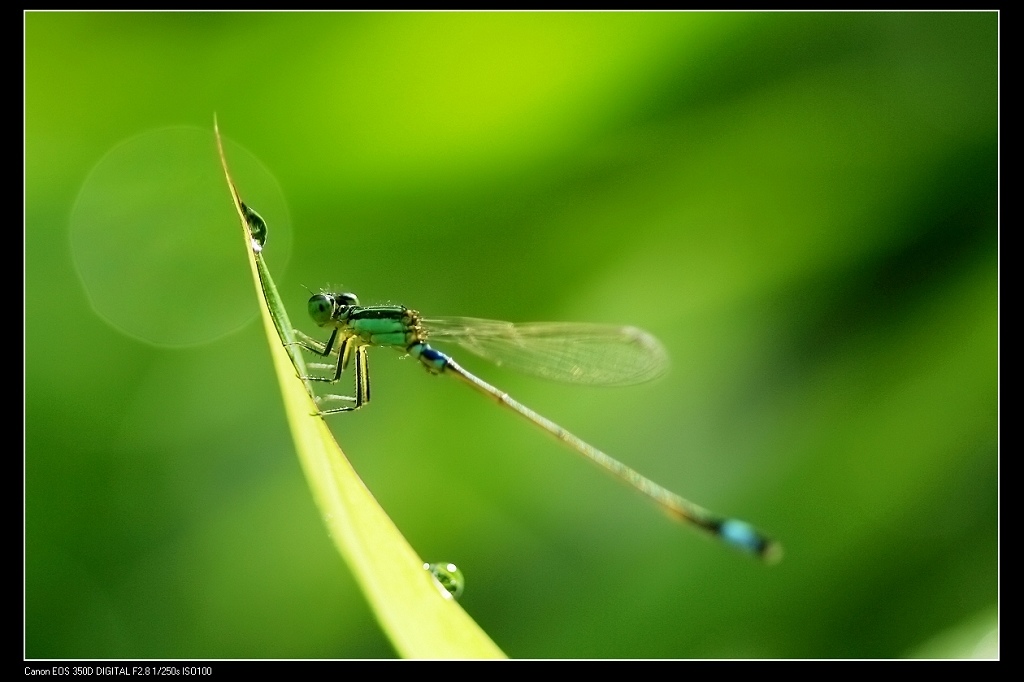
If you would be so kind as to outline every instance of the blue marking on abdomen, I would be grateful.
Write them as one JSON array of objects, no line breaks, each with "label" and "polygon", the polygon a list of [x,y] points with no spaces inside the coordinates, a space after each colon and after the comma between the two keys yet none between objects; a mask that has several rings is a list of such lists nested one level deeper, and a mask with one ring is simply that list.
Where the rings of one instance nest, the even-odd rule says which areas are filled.
[{"label": "blue marking on abdomen", "polygon": [[408,352],[419,359],[430,371],[437,373],[441,372],[445,369],[449,362],[448,356],[424,343],[420,342],[416,342],[407,348]]},{"label": "blue marking on abdomen", "polygon": [[757,554],[763,550],[764,541],[760,534],[749,524],[735,519],[728,519],[721,523],[718,530],[719,536],[725,541],[743,550]]}]

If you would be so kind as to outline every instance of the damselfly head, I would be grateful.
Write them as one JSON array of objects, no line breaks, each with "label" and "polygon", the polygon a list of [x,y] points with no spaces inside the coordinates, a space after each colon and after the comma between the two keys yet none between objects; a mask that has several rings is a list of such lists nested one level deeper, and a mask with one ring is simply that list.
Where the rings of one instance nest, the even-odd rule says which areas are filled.
[{"label": "damselfly head", "polygon": [[353,293],[330,293],[325,292],[312,295],[307,304],[309,315],[318,326],[323,326],[347,312],[349,308],[358,305],[358,299]]}]

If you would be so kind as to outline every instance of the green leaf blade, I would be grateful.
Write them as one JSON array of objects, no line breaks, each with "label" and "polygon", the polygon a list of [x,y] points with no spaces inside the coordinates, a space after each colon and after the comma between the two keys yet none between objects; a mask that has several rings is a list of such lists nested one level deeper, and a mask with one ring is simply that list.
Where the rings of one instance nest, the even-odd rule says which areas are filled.
[{"label": "green leaf blade", "polygon": [[304,473],[333,542],[349,566],[385,632],[401,657],[455,659],[506,658],[498,647],[424,567],[424,563],[383,510],[347,460],[311,398],[308,383],[299,377],[305,375],[304,363],[296,345],[292,345],[292,328],[261,253],[254,253],[250,232],[239,198],[228,170],[215,120],[215,130],[225,174],[239,217],[264,325],[289,424]]}]

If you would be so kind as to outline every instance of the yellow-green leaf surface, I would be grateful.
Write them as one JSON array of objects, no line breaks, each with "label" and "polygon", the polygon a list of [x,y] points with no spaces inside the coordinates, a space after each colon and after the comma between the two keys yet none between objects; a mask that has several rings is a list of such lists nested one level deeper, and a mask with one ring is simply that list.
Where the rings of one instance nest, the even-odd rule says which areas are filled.
[{"label": "yellow-green leaf surface", "polygon": [[240,219],[262,316],[289,423],[300,461],[331,538],[353,573],[384,630],[400,655],[409,658],[499,658],[505,655],[486,634],[424,568],[424,562],[411,547],[353,469],[311,399],[307,384],[298,376],[305,375],[303,360],[294,341],[290,323],[262,256],[251,248],[252,241],[239,197],[230,176],[215,121],[219,151],[232,196]]}]

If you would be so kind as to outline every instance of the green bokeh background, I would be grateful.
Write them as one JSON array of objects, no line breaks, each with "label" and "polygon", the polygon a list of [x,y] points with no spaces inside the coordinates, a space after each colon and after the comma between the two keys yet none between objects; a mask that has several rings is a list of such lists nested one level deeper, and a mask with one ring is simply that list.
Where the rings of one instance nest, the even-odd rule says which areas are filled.
[{"label": "green bokeh background", "polygon": [[[26,15],[25,374],[25,654],[29,657],[388,657],[394,654],[318,517],[292,446],[262,329],[254,322],[228,337],[183,349],[159,348],[121,334],[94,313],[76,269],[69,234],[73,205],[90,172],[109,150],[130,137],[169,125],[211,128],[214,111],[226,136],[261,160],[282,188],[294,230],[292,256],[274,272],[293,319],[307,332],[305,287],[340,286],[369,303],[400,302],[430,315],[629,323],[656,333],[674,358],[670,374],[655,383],[615,390],[551,385],[465,358],[465,366],[661,483],[713,509],[750,520],[784,542],[786,559],[768,569],[671,522],[635,494],[456,382],[432,377],[387,349],[371,353],[375,398],[371,408],[330,421],[340,443],[381,504],[426,561],[455,561],[466,575],[465,609],[512,657],[888,657],[969,654],[971,642],[935,647],[953,632],[993,629],[998,597],[998,447],[997,13],[292,14],[182,13],[30,13]],[[248,277],[241,255],[223,269]],[[273,218],[267,260],[275,268]]]}]

